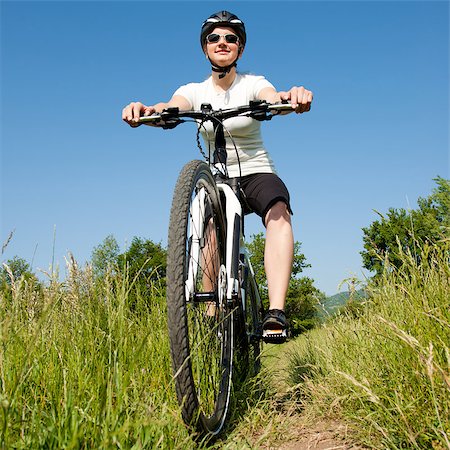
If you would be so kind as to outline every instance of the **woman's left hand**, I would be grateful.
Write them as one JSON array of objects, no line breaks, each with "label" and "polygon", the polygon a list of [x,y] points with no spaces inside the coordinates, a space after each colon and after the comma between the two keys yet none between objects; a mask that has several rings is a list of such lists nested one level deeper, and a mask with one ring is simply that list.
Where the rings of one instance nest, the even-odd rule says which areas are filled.
[{"label": "woman's left hand", "polygon": [[310,111],[311,107],[311,103],[313,99],[313,93],[302,86],[300,87],[292,87],[289,91],[285,92],[279,92],[281,100],[288,100],[291,104],[296,113],[302,113]]}]

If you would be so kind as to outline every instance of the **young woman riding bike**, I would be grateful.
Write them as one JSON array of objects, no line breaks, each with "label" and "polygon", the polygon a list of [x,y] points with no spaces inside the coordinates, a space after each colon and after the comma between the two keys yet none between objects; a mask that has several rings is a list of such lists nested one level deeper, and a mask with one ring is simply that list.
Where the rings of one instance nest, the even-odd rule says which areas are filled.
[{"label": "young woman riding bike", "polygon": [[[226,139],[227,159],[227,169],[229,177],[241,177],[240,183],[246,199],[247,212],[254,212],[260,216],[266,229],[266,238],[264,262],[267,279],[270,306],[263,323],[263,331],[278,333],[287,329],[287,323],[284,311],[285,301],[292,269],[294,246],[291,218],[290,196],[285,184],[276,174],[273,162],[263,143],[260,130],[260,122],[248,117],[238,117],[226,120],[226,127],[233,137],[233,143]],[[313,97],[312,92],[302,87],[293,87],[288,91],[277,91],[272,84],[263,77],[238,73],[236,67],[238,60],[242,57],[247,39],[244,23],[235,15],[227,11],[219,11],[205,20],[201,27],[200,40],[202,51],[211,65],[211,76],[202,82],[189,84],[179,87],[168,102],[147,106],[140,102],[132,102],[122,110],[122,119],[133,127],[139,126],[139,116],[148,116],[174,106],[181,110],[200,109],[201,105],[207,103],[211,104],[213,109],[230,108],[249,103],[254,100],[263,100],[269,103],[289,101],[294,111],[299,114],[309,111]],[[202,135],[207,144],[214,144],[213,124],[205,125]]]}]

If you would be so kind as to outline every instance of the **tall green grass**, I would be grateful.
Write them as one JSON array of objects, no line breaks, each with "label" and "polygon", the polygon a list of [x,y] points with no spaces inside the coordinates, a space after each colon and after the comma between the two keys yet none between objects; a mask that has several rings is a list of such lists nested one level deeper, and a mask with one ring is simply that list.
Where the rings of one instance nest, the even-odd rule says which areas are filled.
[{"label": "tall green grass", "polygon": [[129,294],[134,282],[117,273],[99,283],[95,281],[89,269],[79,270],[73,260],[69,265],[69,276],[63,284],[53,280],[47,287],[38,291],[24,280],[13,280],[11,294],[0,299],[0,440],[2,448],[189,448],[195,444],[180,419],[174,394],[166,324],[165,301],[156,291],[150,304],[139,296],[133,296],[133,305],[128,304]]},{"label": "tall green grass", "polygon": [[267,442],[283,419],[276,411],[268,393],[270,378],[266,372],[255,378],[242,377],[235,380],[230,417],[224,434],[215,442],[203,440],[184,425],[176,399],[170,357],[167,327],[166,303],[163,286],[154,285],[150,298],[141,297],[136,281],[128,278],[126,272],[116,268],[100,280],[95,279],[89,266],[80,269],[74,260],[70,258],[66,280],[62,283],[52,276],[43,288],[33,279],[15,279],[11,273],[11,289],[0,294],[0,447],[23,449],[119,448],[126,449],[253,448],[254,442]]},{"label": "tall green grass", "polygon": [[428,247],[423,248],[419,263],[410,253],[402,253],[403,265],[400,270],[388,267],[380,281],[368,286],[368,299],[362,308],[353,309],[299,339],[291,357],[290,374],[298,399],[313,416],[326,415],[344,418],[350,423],[361,441],[373,448],[401,448],[450,449],[450,273],[448,248]]}]

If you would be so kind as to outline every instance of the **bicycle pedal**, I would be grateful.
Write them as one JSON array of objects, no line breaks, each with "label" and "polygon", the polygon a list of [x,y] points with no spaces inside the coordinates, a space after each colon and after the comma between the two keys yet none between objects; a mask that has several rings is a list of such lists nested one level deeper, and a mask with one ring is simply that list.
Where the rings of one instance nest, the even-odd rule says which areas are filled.
[{"label": "bicycle pedal", "polygon": [[266,329],[267,330],[263,330],[262,337],[262,338],[265,343],[269,343],[280,344],[286,342],[288,336],[287,335],[287,330],[282,330],[282,331]]}]

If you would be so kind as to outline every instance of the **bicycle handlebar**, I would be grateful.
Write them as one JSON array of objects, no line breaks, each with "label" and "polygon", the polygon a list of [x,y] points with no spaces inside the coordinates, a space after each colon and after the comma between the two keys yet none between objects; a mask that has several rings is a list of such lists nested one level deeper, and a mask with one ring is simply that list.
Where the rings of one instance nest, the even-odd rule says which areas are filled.
[{"label": "bicycle handlebar", "polygon": [[164,110],[160,113],[156,113],[150,116],[146,116],[140,117],[138,123],[142,124],[149,123],[167,129],[173,128],[184,122],[183,118],[190,118],[204,122],[209,121],[222,121],[230,118],[240,116],[250,117],[258,121],[271,120],[273,116],[283,113],[287,114],[293,111],[291,104],[287,102],[272,104],[259,100],[257,101],[251,101],[249,105],[245,105],[233,108],[225,109],[213,110],[210,104],[201,104],[201,110],[192,110],[180,111],[179,108],[169,108]]}]

